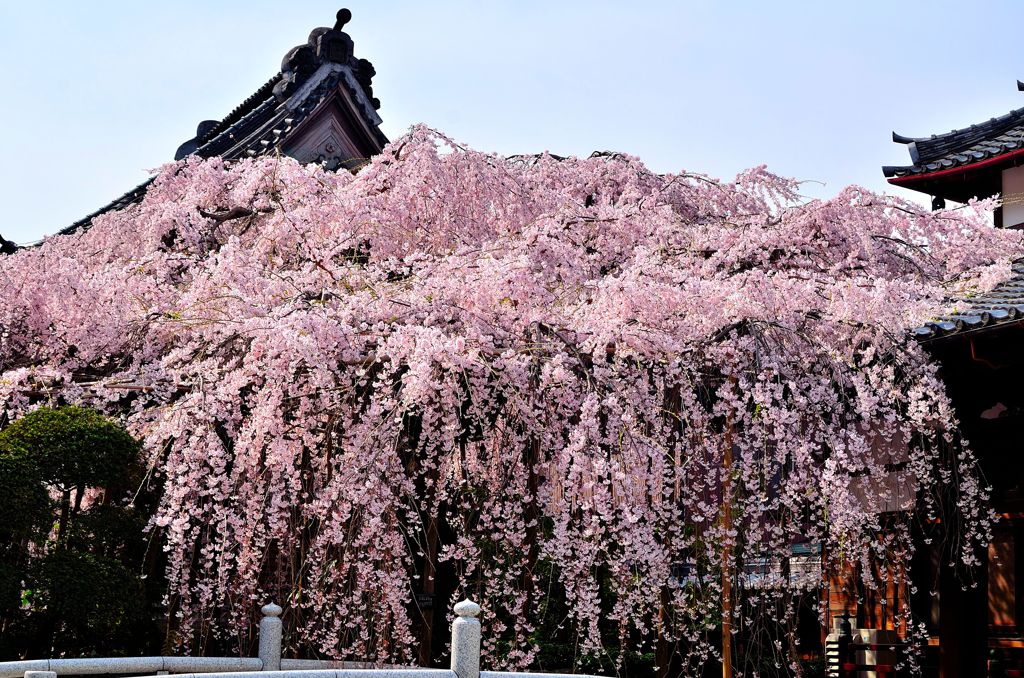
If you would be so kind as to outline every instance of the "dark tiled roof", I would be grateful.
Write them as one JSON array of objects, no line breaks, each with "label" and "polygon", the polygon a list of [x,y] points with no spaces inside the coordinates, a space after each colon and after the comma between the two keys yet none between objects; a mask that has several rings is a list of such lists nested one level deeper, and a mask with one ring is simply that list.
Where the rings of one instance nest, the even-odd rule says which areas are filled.
[{"label": "dark tiled roof", "polygon": [[[282,62],[281,70],[220,121],[202,121],[197,128],[196,137],[182,144],[175,155],[176,160],[193,154],[203,158],[220,156],[230,160],[281,152],[281,142],[324,101],[339,89],[343,89],[355,104],[354,114],[361,118],[372,139],[371,144],[379,149],[389,142],[379,127],[381,121],[376,112],[380,102],[373,97],[372,80],[375,73],[371,62],[353,56],[353,40],[341,29],[351,18],[351,13],[345,9],[339,11],[334,28],[317,28],[310,35],[307,43],[289,50]],[[152,178],[104,206],[60,231],[63,236],[88,226],[95,217],[141,201]]]},{"label": "dark tiled roof", "polygon": [[913,165],[905,166],[886,166],[882,168],[885,176],[891,178],[902,178],[965,166],[993,158],[1024,148],[1024,107],[999,117],[965,128],[924,138],[912,138],[893,133],[893,142],[907,144]]},{"label": "dark tiled roof", "polygon": [[70,234],[91,223],[92,219],[104,213],[121,209],[130,205],[141,201],[149,185],[151,184],[155,177],[152,177],[106,205],[59,231],[58,234],[63,235]]},{"label": "dark tiled roof", "polygon": [[273,94],[273,89],[282,78],[282,73],[277,73],[253,94],[246,98],[243,102],[224,118],[216,123],[213,127],[207,130],[197,130],[197,138],[204,141],[224,131],[243,116],[251,112],[253,108],[266,101]]},{"label": "dark tiled roof", "polygon": [[[318,81],[309,80],[310,89],[299,102],[291,98],[281,101],[272,94],[261,102],[250,105],[249,110],[239,115],[232,124],[214,130],[203,138],[195,154],[201,157],[221,156],[230,159],[260,156],[280,150],[279,142],[285,139],[294,128],[304,120],[330,95],[339,88],[345,88],[355,101],[366,98],[350,72],[340,67],[335,68],[323,68]],[[369,128],[379,146],[383,147],[388,142],[377,126],[379,120],[371,107],[367,106],[363,113],[365,117],[373,116]]]},{"label": "dark tiled roof", "polygon": [[6,240],[0,234],[0,254],[9,254],[13,253],[17,251],[18,247],[14,242]]},{"label": "dark tiled roof", "polygon": [[1011,277],[987,293],[963,301],[955,310],[956,312],[938,319],[914,330],[914,334],[921,342],[1007,323],[1024,319],[1024,259],[1013,263]]}]

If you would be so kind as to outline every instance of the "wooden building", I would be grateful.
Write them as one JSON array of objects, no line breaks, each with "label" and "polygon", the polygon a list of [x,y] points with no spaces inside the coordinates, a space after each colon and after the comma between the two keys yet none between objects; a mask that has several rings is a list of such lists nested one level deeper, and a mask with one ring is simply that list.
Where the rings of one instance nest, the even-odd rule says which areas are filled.
[{"label": "wooden building", "polygon": [[[963,203],[973,198],[1003,196],[1003,206],[996,214],[996,226],[1015,228],[1024,224],[1024,135],[1024,107],[996,118],[946,133],[914,138],[893,133],[894,142],[907,145],[912,164],[905,166],[886,166],[882,168],[889,183],[930,195],[934,209],[943,208],[947,200]],[[1017,88],[1024,92],[1024,83],[1018,80]]]},{"label": "wooden building", "polygon": [[[354,170],[383,149],[388,140],[380,129],[381,119],[377,113],[380,103],[373,95],[372,78],[376,73],[370,61],[355,56],[353,39],[342,29],[351,19],[351,11],[343,9],[338,12],[334,26],[315,28],[304,43],[289,50],[282,59],[280,70],[222,119],[200,121],[194,138],[183,143],[174,155],[175,161],[191,156],[206,158],[218,156],[231,160],[278,154],[292,157],[304,163],[318,163],[332,170],[345,169]],[[87,227],[96,216],[141,201],[152,178],[58,232],[65,235]],[[10,254],[18,249],[15,244],[0,237],[0,254]]]},{"label": "wooden building", "polygon": [[[987,552],[981,554],[982,566],[969,575],[950,568],[951,555],[922,548],[916,583],[919,592],[915,603],[937,649],[936,662],[942,676],[1024,675],[1024,641],[1024,555],[1019,553],[1024,540],[1024,388],[1024,283],[1024,263],[1017,263],[1009,280],[990,292],[961,302],[956,313],[914,330],[917,337],[940,364],[942,376],[962,424],[963,434],[977,453],[987,482],[992,486],[993,504],[1001,518]],[[917,139],[894,134],[893,141],[907,145],[913,165],[882,168],[890,183],[930,195],[935,209],[945,207],[947,201],[964,202],[973,198],[1001,197],[1002,205],[995,214],[995,227],[1024,228],[1024,108],[966,128]]]}]

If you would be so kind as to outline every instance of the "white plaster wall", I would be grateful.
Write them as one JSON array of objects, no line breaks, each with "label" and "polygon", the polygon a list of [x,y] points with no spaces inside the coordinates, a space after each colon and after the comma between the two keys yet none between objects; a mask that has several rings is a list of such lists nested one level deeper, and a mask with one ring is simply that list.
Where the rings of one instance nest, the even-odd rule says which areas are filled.
[{"label": "white plaster wall", "polygon": [[1003,227],[1011,227],[1024,223],[1024,166],[1007,169],[1002,172],[1002,194],[1004,202],[1003,211]]}]

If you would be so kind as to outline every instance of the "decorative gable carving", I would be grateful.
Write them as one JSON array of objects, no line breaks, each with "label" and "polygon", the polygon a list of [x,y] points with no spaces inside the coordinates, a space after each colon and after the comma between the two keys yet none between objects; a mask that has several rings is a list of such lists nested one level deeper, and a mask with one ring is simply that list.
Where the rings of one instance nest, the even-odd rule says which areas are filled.
[{"label": "decorative gable carving", "polygon": [[328,169],[335,170],[341,168],[352,169],[364,163],[376,149],[367,147],[367,138],[358,128],[335,96],[326,101],[301,125],[288,138],[282,146],[282,152],[302,163],[317,163]]}]

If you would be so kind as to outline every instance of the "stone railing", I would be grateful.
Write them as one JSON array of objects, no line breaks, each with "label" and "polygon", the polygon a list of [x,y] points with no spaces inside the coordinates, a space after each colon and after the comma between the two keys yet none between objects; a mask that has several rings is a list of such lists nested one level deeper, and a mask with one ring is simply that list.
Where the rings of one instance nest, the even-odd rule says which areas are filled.
[{"label": "stone railing", "polygon": [[[451,669],[395,668],[365,668],[368,664],[323,660],[283,659],[281,655],[282,627],[282,608],[272,603],[262,607],[263,618],[260,623],[258,658],[201,657],[139,657],[32,660],[0,663],[0,678],[56,678],[60,676],[73,676],[111,674],[139,676],[143,674],[176,674],[176,678],[558,678],[564,674],[524,673],[480,671],[481,626],[478,618],[480,607],[472,601],[464,600],[453,607],[457,617],[452,624]],[[575,678],[596,678],[576,673]]]}]

